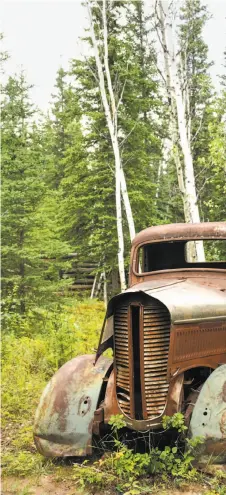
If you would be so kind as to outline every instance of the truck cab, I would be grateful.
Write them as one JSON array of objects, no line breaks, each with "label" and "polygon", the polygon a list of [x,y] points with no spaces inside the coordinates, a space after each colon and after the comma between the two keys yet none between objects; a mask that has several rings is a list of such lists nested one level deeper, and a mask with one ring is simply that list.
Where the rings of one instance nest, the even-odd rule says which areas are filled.
[{"label": "truck cab", "polygon": [[[84,455],[92,452],[92,434],[99,435],[101,425],[107,425],[112,414],[122,414],[128,429],[141,432],[161,429],[163,415],[171,416],[177,412],[183,412],[187,423],[199,436],[201,431],[208,440],[208,447],[212,454],[210,438],[214,436],[221,453],[226,450],[226,254],[226,222],[197,224],[176,224],[151,227],[140,232],[132,242],[129,279],[129,289],[113,298],[109,302],[96,356],[83,356],[66,363],[57,373],[45,390],[36,415],[35,428],[36,445],[41,452],[47,455]],[[201,241],[204,245],[205,257],[202,261],[196,260],[196,247]],[[64,386],[64,398],[61,409],[54,407],[62,392]],[[71,432],[70,448],[65,448],[64,436]],[[207,423],[203,422],[203,413],[208,413],[213,419]],[[211,399],[206,400],[206,388],[213,390]],[[112,349],[112,358],[105,357],[107,349]],[[85,432],[84,436],[79,435],[80,424]],[[192,427],[192,417],[198,418]],[[60,430],[63,415],[64,428]]]}]

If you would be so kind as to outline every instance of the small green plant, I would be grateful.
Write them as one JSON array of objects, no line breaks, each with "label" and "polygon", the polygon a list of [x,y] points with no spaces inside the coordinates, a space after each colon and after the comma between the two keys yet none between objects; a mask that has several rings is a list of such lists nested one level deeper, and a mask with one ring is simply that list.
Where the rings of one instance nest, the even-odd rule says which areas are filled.
[{"label": "small green plant", "polygon": [[[192,463],[195,457],[192,453],[192,449],[189,449],[183,453],[179,452],[176,446],[171,448],[168,446],[166,446],[163,451],[156,448],[151,449],[149,456],[150,457],[149,470],[150,474],[161,474],[164,480],[166,480],[168,476],[173,476],[174,478],[178,478],[190,480],[196,480],[198,476],[197,470],[193,467]],[[200,439],[200,443],[202,442]]]},{"label": "small green plant", "polygon": [[179,433],[183,433],[188,429],[186,425],[185,427],[184,421],[184,417],[182,413],[176,413],[172,416],[163,416],[163,422],[162,420],[163,427],[165,430],[173,428],[177,430]]},{"label": "small green plant", "polygon": [[123,415],[117,414],[119,415],[113,415],[110,417],[109,424],[112,428],[112,430],[113,434],[118,436],[118,431],[123,428],[126,427],[126,423]]},{"label": "small green plant", "polygon": [[220,470],[218,471],[216,471],[215,475],[213,478],[208,480],[209,484],[211,485],[211,489],[204,493],[204,495],[226,495],[226,473]]}]

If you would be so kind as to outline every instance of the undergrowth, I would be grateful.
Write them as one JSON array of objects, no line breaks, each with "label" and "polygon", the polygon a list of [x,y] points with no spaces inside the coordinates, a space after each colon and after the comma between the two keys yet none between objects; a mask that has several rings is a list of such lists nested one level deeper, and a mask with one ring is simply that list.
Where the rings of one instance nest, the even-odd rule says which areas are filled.
[{"label": "undergrowth", "polygon": [[[76,482],[83,488],[88,486],[93,489],[100,490],[113,488],[118,492],[128,495],[137,495],[141,493],[151,493],[150,488],[150,483],[152,484],[156,475],[160,481],[166,483],[173,479],[179,486],[183,480],[195,482],[200,480],[200,475],[193,465],[195,458],[197,449],[203,442],[202,438],[198,437],[194,439],[185,439],[186,446],[183,450],[176,446],[171,447],[167,446],[162,450],[157,447],[153,448],[147,453],[136,453],[126,445],[120,441],[118,433],[126,425],[122,415],[112,416],[109,423],[112,427],[112,433],[115,450],[105,454],[102,458],[91,464],[86,459],[82,465],[75,464],[74,469]],[[173,426],[178,432],[183,433],[187,428],[184,424],[184,419],[182,414],[178,413],[172,418],[164,417],[164,425],[166,429]],[[146,485],[149,477],[149,486]]]},{"label": "undergrowth", "polygon": [[56,307],[54,311],[40,310],[30,312],[20,323],[18,328],[18,318],[11,318],[9,327],[2,337],[2,428],[3,432],[2,445],[2,456],[3,474],[25,476],[31,473],[38,473],[48,465],[44,460],[36,451],[33,441],[33,423],[35,411],[45,385],[59,367],[72,358],[80,354],[94,353],[97,346],[105,310],[102,302],[88,301],[76,302],[74,306]]}]

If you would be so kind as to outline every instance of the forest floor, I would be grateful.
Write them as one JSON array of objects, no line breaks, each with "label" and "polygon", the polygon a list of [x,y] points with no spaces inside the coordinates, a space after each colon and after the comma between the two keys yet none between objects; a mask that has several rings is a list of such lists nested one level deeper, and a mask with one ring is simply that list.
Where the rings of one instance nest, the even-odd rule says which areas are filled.
[{"label": "forest floor", "polygon": [[[32,476],[22,479],[16,478],[18,477],[9,476],[2,480],[2,495],[91,495],[95,492],[86,489],[85,491],[78,490],[75,486],[75,481],[65,479],[58,482],[53,474],[45,475],[38,478]],[[155,488],[153,491],[150,487],[150,494],[161,495],[204,495],[206,493],[206,488],[200,485],[191,484],[190,487],[186,486],[180,489],[181,490],[170,488]],[[104,491],[94,493],[97,495],[111,495],[115,494],[115,491]]]}]

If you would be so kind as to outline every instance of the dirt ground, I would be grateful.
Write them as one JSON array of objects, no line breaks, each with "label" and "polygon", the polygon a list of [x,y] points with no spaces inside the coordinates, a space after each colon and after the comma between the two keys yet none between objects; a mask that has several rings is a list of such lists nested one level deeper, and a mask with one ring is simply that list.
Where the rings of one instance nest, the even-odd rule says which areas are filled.
[{"label": "dirt ground", "polygon": [[67,482],[66,480],[60,482],[56,482],[53,475],[45,475],[37,479],[31,478],[22,479],[14,477],[7,477],[2,480],[2,490],[1,495],[79,495],[82,493],[76,489],[74,483],[71,481]]},{"label": "dirt ground", "polygon": [[[38,478],[31,478],[21,479],[14,477],[6,477],[2,482],[2,489],[1,494],[4,495],[82,495],[91,495],[92,492],[87,492],[89,491],[82,492],[75,487],[75,482],[66,480],[57,482],[54,478],[54,475],[45,475]],[[162,490],[158,492],[150,490],[150,493],[161,495],[203,495],[206,489],[199,487],[191,487],[188,492],[188,489],[180,490]],[[103,495],[103,491],[102,494],[95,494],[98,495]],[[110,495],[110,492],[107,493]]]}]

